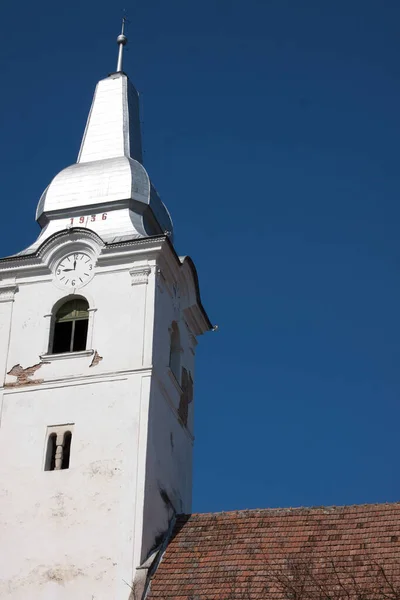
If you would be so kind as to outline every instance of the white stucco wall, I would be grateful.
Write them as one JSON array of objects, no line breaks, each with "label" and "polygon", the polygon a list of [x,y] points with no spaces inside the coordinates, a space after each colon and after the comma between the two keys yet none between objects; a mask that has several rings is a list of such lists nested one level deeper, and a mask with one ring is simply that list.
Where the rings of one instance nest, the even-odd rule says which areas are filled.
[{"label": "white stucco wall", "polygon": [[187,300],[184,285],[178,280],[173,287],[161,284],[157,287],[155,297],[155,311],[157,315],[154,326],[154,336],[153,359],[157,376],[153,377],[152,383],[149,412],[149,425],[148,448],[146,467],[144,506],[144,524],[142,544],[142,561],[149,552],[155,540],[167,529],[169,520],[174,513],[191,513],[192,491],[193,410],[193,401],[189,406],[189,415],[186,427],[178,417],[181,389],[169,367],[171,323],[175,321],[179,327],[181,348],[181,367],[185,367],[191,374],[194,380],[194,338],[190,335],[183,316],[182,307],[186,305]]},{"label": "white stucco wall", "polygon": [[[192,404],[187,428],[177,418],[180,391],[169,370],[169,330],[172,320],[178,320],[181,330],[182,362],[193,374],[194,340],[183,320],[184,292],[179,300],[171,285],[180,273],[171,250],[165,244],[128,252],[117,249],[104,255],[103,249],[87,239],[88,247],[98,258],[95,277],[78,293],[89,301],[90,319],[87,352],[63,357],[48,356],[53,306],[66,295],[53,281],[53,254],[60,251],[57,241],[35,268],[15,265],[0,282],[0,373],[8,372],[17,365],[24,369],[37,365],[28,384],[11,375],[6,375],[6,385],[1,387],[0,456],[0,537],[4,551],[0,567],[0,598],[47,600],[128,600],[135,568],[143,561],[158,535],[166,531],[171,513],[160,495],[160,488],[165,491],[178,512],[191,510]],[[73,423],[70,468],[62,471],[44,471],[47,427]],[[69,237],[64,252],[86,243],[84,234]],[[160,259],[174,265],[166,278],[161,276]],[[103,360],[91,367],[95,350]]]},{"label": "white stucco wall", "polygon": [[[8,393],[5,398],[0,445],[0,454],[9,458],[2,462],[0,474],[1,520],[1,536],[3,548],[8,548],[2,557],[1,568],[0,597],[45,599],[93,598],[129,598],[128,587],[122,582],[132,580],[133,547],[136,481],[142,458],[138,452],[139,418],[142,402],[146,404],[147,389],[141,394],[143,375],[131,375],[122,379],[36,390]],[[43,471],[47,425],[74,423],[70,468],[62,471]]]}]

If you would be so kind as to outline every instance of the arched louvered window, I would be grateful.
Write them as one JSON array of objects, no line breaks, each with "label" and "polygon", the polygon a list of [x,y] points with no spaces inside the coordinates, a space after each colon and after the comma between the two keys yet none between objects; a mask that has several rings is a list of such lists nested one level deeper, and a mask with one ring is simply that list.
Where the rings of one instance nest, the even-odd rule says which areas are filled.
[{"label": "arched louvered window", "polygon": [[89,314],[88,310],[89,308],[88,302],[83,298],[68,301],[59,308],[55,316],[52,346],[51,353],[62,353],[82,351],[86,349],[88,326]]},{"label": "arched louvered window", "polygon": [[170,355],[169,364],[170,368],[176,379],[180,384],[180,370],[181,352],[180,335],[178,326],[175,320],[172,324],[171,329]]}]

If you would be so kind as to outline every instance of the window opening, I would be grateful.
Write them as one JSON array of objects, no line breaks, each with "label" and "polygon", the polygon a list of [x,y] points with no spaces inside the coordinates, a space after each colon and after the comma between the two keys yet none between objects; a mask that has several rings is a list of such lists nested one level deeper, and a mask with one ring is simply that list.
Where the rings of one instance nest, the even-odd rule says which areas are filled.
[{"label": "window opening", "polygon": [[54,432],[49,435],[48,439],[46,456],[45,467],[45,471],[61,470],[70,468],[69,467],[72,436],[72,431],[66,431],[64,432],[56,433]]},{"label": "window opening", "polygon": [[171,331],[170,353],[169,364],[170,368],[176,379],[180,384],[180,364],[181,356],[180,335],[178,326],[175,320],[172,324]]},{"label": "window opening", "polygon": [[45,466],[45,471],[50,471],[55,469],[55,463],[56,445],[57,433],[52,433],[48,438],[46,457]]},{"label": "window opening", "polygon": [[61,306],[55,316],[54,330],[52,348],[52,353],[78,352],[86,349],[89,315],[88,311],[89,305],[85,299],[81,298],[74,300],[68,301]]}]

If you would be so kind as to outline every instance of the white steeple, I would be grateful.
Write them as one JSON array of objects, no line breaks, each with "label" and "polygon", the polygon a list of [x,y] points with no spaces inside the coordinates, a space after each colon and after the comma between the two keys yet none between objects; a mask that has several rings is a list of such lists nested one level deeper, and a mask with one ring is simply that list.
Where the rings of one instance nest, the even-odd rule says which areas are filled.
[{"label": "white steeple", "polygon": [[36,243],[19,255],[0,259],[0,447],[0,538],[6,551],[0,562],[0,598],[47,600],[127,600],[138,595],[137,584],[156,555],[160,556],[176,514],[191,512],[191,497],[195,360],[197,337],[213,328],[201,303],[196,268],[189,257],[179,257],[165,231],[173,229],[168,213],[158,197],[141,162],[138,95],[122,70],[122,45],[120,41],[119,71],[98,82],[77,162],[59,173],[41,197],[37,215],[43,230]]},{"label": "white steeple", "polygon": [[82,163],[125,156],[142,163],[142,150],[139,108],[139,98],[138,93],[122,69],[123,49],[129,39],[124,35],[125,17],[122,22],[122,31],[117,40],[119,47],[118,62],[116,72],[97,84],[92,105],[83,137],[77,163]]},{"label": "white steeple", "polygon": [[117,72],[98,82],[82,140],[77,162],[63,170],[54,178],[41,197],[37,209],[36,218],[43,230],[36,243],[25,251],[29,253],[55,232],[73,226],[87,227],[98,233],[105,242],[116,241],[166,233],[172,235],[173,225],[169,214],[157,193],[142,163],[142,149],[138,93],[122,69],[122,50],[128,40],[123,33],[117,37],[119,48]]},{"label": "white steeple", "polygon": [[97,84],[92,105],[87,122],[77,162],[82,163],[111,158],[126,156],[142,163],[142,150],[140,126],[138,93],[128,78],[124,73],[119,72],[111,75]]}]

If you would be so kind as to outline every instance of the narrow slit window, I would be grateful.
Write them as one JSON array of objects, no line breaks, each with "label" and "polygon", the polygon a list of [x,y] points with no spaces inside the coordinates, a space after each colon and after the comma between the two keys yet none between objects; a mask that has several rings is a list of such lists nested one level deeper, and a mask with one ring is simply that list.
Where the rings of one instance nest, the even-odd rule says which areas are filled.
[{"label": "narrow slit window", "polygon": [[55,460],[56,451],[57,443],[56,445],[57,437],[57,433],[51,433],[48,438],[45,466],[45,471],[51,471],[55,469]]},{"label": "narrow slit window", "polygon": [[82,298],[74,300],[68,301],[61,306],[55,316],[53,339],[51,352],[55,354],[59,353],[76,352],[85,350],[87,342],[88,323],[89,315],[88,310],[89,306],[85,299]]},{"label": "narrow slit window", "polygon": [[61,427],[50,428],[54,430],[48,435],[44,471],[51,471],[68,469],[70,464],[70,460],[72,436],[72,432],[70,429],[65,430],[66,425]]}]

